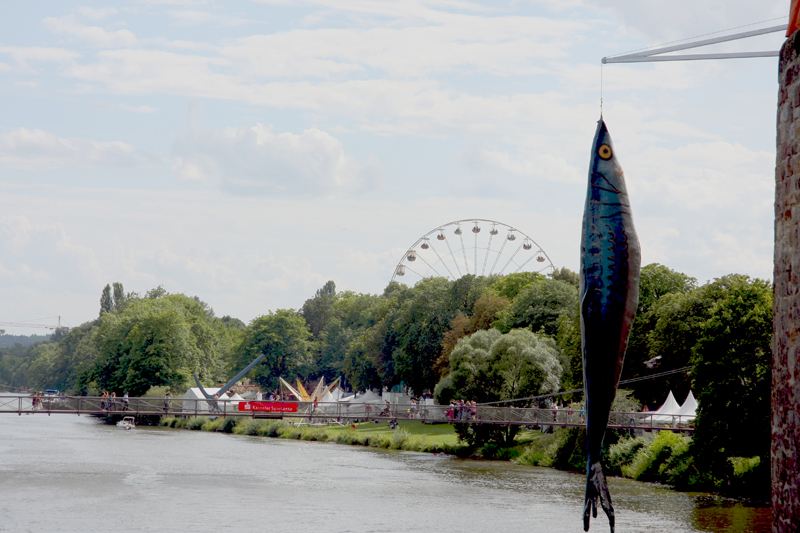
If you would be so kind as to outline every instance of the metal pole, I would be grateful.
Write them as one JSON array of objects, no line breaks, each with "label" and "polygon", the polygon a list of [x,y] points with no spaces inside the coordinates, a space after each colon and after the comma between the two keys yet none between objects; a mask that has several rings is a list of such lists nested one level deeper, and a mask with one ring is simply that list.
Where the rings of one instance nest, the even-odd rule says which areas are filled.
[{"label": "metal pole", "polygon": [[620,63],[697,60],[718,59],[750,58],[761,57],[776,57],[780,55],[778,51],[749,52],[733,53],[702,54],[667,56],[660,56],[660,54],[689,49],[762,35],[786,30],[787,24],[766,28],[688,43],[664,47],[612,57],[603,57],[601,62],[605,64]]}]

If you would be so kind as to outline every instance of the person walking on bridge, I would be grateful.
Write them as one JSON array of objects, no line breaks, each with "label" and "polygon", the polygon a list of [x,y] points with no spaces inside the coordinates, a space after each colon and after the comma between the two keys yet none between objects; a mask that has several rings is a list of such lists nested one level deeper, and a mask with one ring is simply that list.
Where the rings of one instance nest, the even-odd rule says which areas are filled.
[{"label": "person walking on bridge", "polygon": [[129,407],[129,395],[127,391],[124,394],[122,399],[123,411],[128,411]]},{"label": "person walking on bridge", "polygon": [[170,406],[170,394],[171,393],[167,392],[164,399],[164,411],[167,416]]}]

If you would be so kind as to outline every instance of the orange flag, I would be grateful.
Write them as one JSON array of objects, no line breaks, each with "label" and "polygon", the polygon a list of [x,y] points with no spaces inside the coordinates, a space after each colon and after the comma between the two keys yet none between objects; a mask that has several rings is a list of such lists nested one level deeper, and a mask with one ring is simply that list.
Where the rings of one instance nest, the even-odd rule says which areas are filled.
[{"label": "orange flag", "polygon": [[786,35],[787,37],[793,34],[796,30],[800,29],[800,0],[792,0],[791,4],[789,22]]}]

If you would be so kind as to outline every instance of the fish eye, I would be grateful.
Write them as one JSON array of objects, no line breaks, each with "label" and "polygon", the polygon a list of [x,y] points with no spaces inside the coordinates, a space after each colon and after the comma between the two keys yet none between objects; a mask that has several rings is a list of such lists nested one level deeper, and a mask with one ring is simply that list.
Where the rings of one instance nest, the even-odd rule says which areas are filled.
[{"label": "fish eye", "polygon": [[612,156],[612,151],[609,145],[605,144],[604,144],[600,146],[598,150],[598,154],[602,159],[607,160],[611,158]]}]

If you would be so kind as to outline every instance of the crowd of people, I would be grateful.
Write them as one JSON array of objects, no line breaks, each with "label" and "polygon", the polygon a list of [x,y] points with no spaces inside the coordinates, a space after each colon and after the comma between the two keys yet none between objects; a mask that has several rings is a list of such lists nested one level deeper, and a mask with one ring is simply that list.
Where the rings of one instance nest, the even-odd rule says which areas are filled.
[{"label": "crowd of people", "polygon": [[474,401],[456,400],[452,400],[447,411],[447,415],[450,421],[465,421],[477,419],[477,403]]},{"label": "crowd of people", "polygon": [[124,411],[129,411],[129,396],[126,391],[120,399],[120,409],[117,408],[117,397],[116,392],[109,392],[105,391],[100,394],[101,404],[101,410],[112,412],[119,410]]}]

